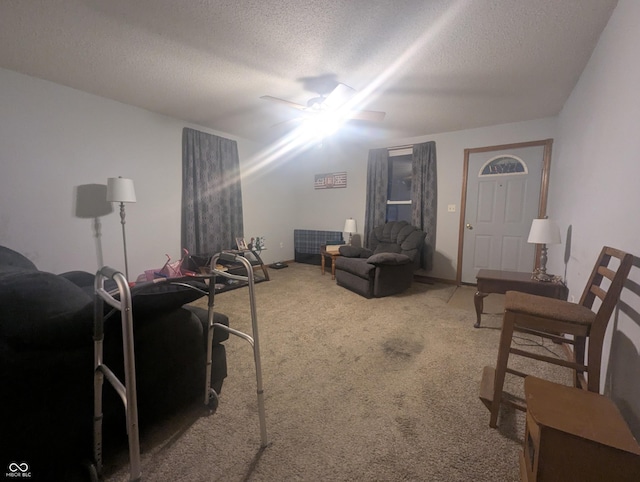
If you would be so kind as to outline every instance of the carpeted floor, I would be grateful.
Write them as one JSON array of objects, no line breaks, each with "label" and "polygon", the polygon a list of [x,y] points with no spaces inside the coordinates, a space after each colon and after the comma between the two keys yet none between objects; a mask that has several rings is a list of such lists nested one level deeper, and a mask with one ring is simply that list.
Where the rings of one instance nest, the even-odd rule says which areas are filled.
[{"label": "carpeted floor", "polygon": [[[524,413],[504,409],[497,430],[488,427],[489,413],[477,396],[482,367],[495,364],[501,319],[501,296],[487,296],[481,329],[474,329],[473,287],[415,283],[409,291],[392,297],[368,300],[336,285],[328,273],[322,277],[319,267],[293,263],[286,270],[270,270],[272,281],[256,285],[269,446],[262,451],[260,444],[253,351],[245,341],[233,336],[226,342],[229,370],[215,415],[204,416],[199,406],[176,417],[152,434],[143,434],[143,479],[155,481],[373,481],[519,481],[518,457],[524,430]],[[231,327],[250,333],[251,324],[247,288],[216,295],[215,310],[229,315]],[[527,360],[527,371],[569,384],[569,371],[533,365]],[[126,456],[111,462],[109,480],[128,480]],[[508,384],[509,391],[521,395],[522,380],[514,377]]]}]

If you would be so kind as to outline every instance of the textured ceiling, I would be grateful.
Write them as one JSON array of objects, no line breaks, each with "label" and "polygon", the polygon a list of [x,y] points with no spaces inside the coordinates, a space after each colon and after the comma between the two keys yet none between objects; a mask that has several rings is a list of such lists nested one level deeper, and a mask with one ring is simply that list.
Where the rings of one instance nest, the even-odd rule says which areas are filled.
[{"label": "textured ceiling", "polygon": [[373,139],[410,137],[552,116],[559,112],[582,71],[617,1],[613,0],[276,0],[0,0],[0,66],[248,139],[266,140],[282,134],[290,124],[275,125],[299,115],[297,110],[259,99],[264,94],[302,103],[317,95],[313,79],[338,80],[358,90],[363,96],[361,108],[388,112],[382,123],[357,125]]}]

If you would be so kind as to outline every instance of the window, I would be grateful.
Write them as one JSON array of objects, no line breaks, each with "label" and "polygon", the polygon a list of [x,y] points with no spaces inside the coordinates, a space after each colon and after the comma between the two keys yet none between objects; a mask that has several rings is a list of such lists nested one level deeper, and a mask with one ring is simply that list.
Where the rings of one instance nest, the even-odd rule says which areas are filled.
[{"label": "window", "polygon": [[528,174],[528,168],[523,160],[513,155],[501,155],[491,159],[484,164],[480,170],[479,177],[488,176]]},{"label": "window", "polygon": [[411,187],[412,177],[412,149],[399,149],[389,151],[388,176],[388,190],[386,216],[386,221],[406,221],[411,223],[412,215]]},{"label": "window", "polygon": [[234,245],[237,237],[243,237],[243,221],[242,194],[237,141],[228,139],[185,127],[183,131],[182,190],[182,247],[197,255],[210,256]]}]

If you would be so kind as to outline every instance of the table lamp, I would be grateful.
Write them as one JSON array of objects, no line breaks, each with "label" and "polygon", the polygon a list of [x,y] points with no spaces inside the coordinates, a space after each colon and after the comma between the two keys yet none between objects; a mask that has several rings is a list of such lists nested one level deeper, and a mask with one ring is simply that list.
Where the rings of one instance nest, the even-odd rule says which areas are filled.
[{"label": "table lamp", "polygon": [[120,202],[120,214],[122,230],[124,250],[125,272],[127,280],[129,280],[127,253],[125,227],[125,212],[124,203],[136,203],[136,198],[133,181],[122,177],[118,177],[116,178],[108,178],[106,200],[109,202]]},{"label": "table lamp", "polygon": [[540,281],[552,281],[555,277],[546,273],[547,253],[547,244],[560,244],[561,240],[559,227],[555,222],[547,218],[541,219],[534,219],[532,223],[528,239],[528,243],[540,244],[541,248],[540,267],[533,272],[533,279]]},{"label": "table lamp", "polygon": [[349,218],[345,221],[344,232],[345,232],[349,234],[349,238],[348,243],[350,246],[352,239],[352,234],[356,232],[357,232],[356,223],[355,219]]}]

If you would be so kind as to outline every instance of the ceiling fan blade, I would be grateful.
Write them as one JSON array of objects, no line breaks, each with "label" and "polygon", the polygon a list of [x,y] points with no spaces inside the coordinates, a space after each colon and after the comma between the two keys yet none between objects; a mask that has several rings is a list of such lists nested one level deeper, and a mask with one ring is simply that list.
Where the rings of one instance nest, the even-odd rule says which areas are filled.
[{"label": "ceiling fan blade", "polygon": [[332,109],[337,109],[339,108],[351,99],[351,98],[356,92],[356,90],[340,82],[336,87],[326,98],[323,103],[327,108]]},{"label": "ceiling fan blade", "polygon": [[270,126],[273,128],[285,125],[297,123],[301,122],[304,118],[300,117],[297,117],[290,119],[275,123]]},{"label": "ceiling fan blade", "polygon": [[374,122],[379,122],[383,120],[386,114],[385,112],[377,111],[361,110],[363,111],[353,111],[348,114],[348,118],[352,120],[360,120]]},{"label": "ceiling fan blade", "polygon": [[279,98],[271,96],[266,95],[259,97],[262,99],[274,102],[283,104],[296,109],[300,110],[304,110],[308,107],[306,106],[289,101]]}]

